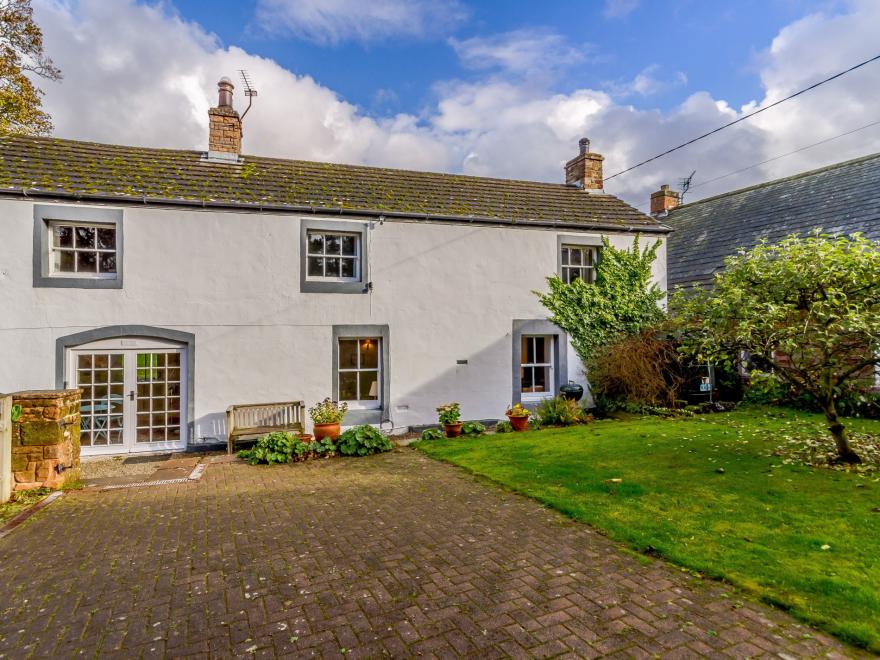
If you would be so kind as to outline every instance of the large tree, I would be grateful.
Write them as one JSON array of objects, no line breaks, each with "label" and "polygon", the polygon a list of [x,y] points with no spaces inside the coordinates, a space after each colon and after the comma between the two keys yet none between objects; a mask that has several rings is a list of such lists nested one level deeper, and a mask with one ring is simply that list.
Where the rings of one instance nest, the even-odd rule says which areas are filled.
[{"label": "large tree", "polygon": [[42,108],[42,91],[35,86],[31,78],[35,76],[50,80],[59,80],[61,73],[44,53],[42,32],[34,20],[30,0],[0,0],[0,133],[15,133],[36,135],[49,133],[52,128],[51,118]]},{"label": "large tree", "polygon": [[873,379],[874,368],[880,363],[880,244],[856,234],[850,237],[823,235],[818,230],[806,237],[791,236],[774,245],[765,242],[727,259],[723,270],[716,274],[710,288],[676,294],[672,302],[673,311],[684,329],[683,345],[688,353],[701,361],[734,362],[744,350],[767,365],[797,393],[810,395],[822,409],[838,449],[838,461],[854,463],[861,461],[851,447],[837,408],[840,395],[860,380]]},{"label": "large tree", "polygon": [[557,276],[548,278],[549,292],[536,292],[541,302],[551,314],[550,320],[568,333],[575,351],[585,366],[589,365],[602,347],[622,338],[636,335],[663,320],[665,315],[659,304],[666,295],[652,280],[652,265],[661,242],[641,248],[638,235],[631,249],[616,249],[605,238],[592,283],[577,279],[567,285]]}]

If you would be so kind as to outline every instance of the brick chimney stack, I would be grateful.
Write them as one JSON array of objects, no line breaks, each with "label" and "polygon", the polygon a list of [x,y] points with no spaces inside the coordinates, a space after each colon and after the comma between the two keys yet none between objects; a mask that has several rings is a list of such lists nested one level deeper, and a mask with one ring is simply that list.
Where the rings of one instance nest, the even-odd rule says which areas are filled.
[{"label": "brick chimney stack", "polygon": [[590,152],[590,140],[583,137],[579,142],[579,155],[565,164],[566,184],[576,186],[587,191],[603,191],[603,156],[599,154]]},{"label": "brick chimney stack", "polygon": [[650,201],[650,212],[652,216],[664,215],[669,211],[679,206],[680,202],[680,195],[677,191],[671,190],[669,185],[663,184],[659,190],[651,194]]},{"label": "brick chimney stack", "polygon": [[237,162],[241,149],[242,129],[241,120],[238,113],[232,106],[234,85],[229,78],[223,77],[218,83],[218,106],[209,109],[209,144],[208,159]]}]

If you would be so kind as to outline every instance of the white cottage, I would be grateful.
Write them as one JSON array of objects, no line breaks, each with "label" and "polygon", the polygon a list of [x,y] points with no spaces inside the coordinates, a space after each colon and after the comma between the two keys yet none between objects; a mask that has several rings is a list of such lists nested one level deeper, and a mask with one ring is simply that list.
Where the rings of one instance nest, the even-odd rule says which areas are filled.
[{"label": "white cottage", "polygon": [[[616,246],[629,246],[637,233],[663,239],[670,229],[602,190],[602,158],[582,139],[580,153],[566,165],[564,185],[257,157],[240,154],[241,122],[232,105],[232,85],[223,80],[218,107],[211,109],[208,152],[140,148],[23,136],[0,137],[0,391],[77,386],[83,389],[83,454],[174,450],[226,441],[225,412],[230,404],[337,398],[351,405],[345,424],[372,423],[397,431],[436,421],[435,406],[455,399],[468,419],[498,419],[511,402],[533,402],[552,395],[568,380],[583,381],[582,369],[563,332],[549,322],[534,293],[550,274],[589,279],[604,235]],[[666,258],[661,248],[654,275],[665,288]]]}]

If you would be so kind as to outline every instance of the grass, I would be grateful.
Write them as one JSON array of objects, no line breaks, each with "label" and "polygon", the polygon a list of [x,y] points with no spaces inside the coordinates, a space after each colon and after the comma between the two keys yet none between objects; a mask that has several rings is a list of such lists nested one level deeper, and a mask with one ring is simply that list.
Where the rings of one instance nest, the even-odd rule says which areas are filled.
[{"label": "grass", "polygon": [[31,490],[17,491],[13,492],[12,499],[8,502],[0,505],[0,524],[4,524],[9,521],[20,513],[47,497],[53,491],[48,488],[36,488]]},{"label": "grass", "polygon": [[[534,498],[574,518],[590,524],[637,551],[658,555],[711,578],[726,580],[851,643],[878,652],[880,644],[880,473],[856,474],[784,463],[770,451],[791,438],[819,433],[823,427],[820,416],[785,409],[747,408],[735,412],[671,420],[644,418],[622,421],[602,421],[586,426],[497,435],[468,440],[455,439],[420,442],[415,445],[430,456],[455,464]],[[849,420],[850,429],[880,434],[880,421]]]}]

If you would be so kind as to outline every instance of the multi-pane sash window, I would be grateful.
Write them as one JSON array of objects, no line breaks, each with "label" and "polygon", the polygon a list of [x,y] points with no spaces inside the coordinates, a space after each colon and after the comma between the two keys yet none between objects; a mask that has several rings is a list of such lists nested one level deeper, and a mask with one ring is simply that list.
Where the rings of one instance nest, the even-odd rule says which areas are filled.
[{"label": "multi-pane sash window", "polygon": [[595,269],[598,253],[598,248],[591,246],[569,245],[563,245],[561,249],[561,260],[562,280],[568,284],[577,279],[581,279],[586,282],[593,282],[595,278]]},{"label": "multi-pane sash window", "polygon": [[382,350],[380,337],[369,337],[367,338],[351,338],[339,339],[338,354],[338,377],[339,388],[338,397],[340,401],[347,401],[352,408],[380,408],[381,377],[382,379],[380,352]]},{"label": "multi-pane sash window", "polygon": [[74,224],[62,222],[49,222],[50,235],[51,273],[55,275],[72,275],[102,278],[115,278],[117,273],[117,246],[115,225],[85,224]]},{"label": "multi-pane sash window", "polygon": [[309,231],[307,238],[307,278],[341,281],[358,281],[360,277],[360,260],[361,248],[360,243],[361,237],[357,234],[334,233],[322,231]]},{"label": "multi-pane sash window", "polygon": [[524,335],[521,339],[521,393],[524,400],[552,397],[554,393],[553,380],[553,336],[530,336]]}]

